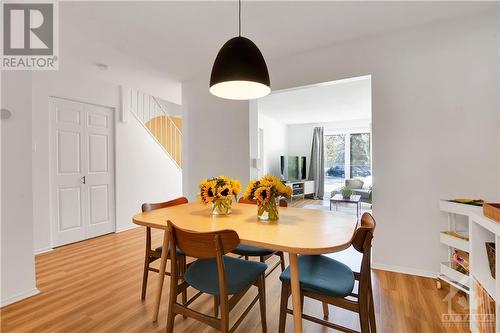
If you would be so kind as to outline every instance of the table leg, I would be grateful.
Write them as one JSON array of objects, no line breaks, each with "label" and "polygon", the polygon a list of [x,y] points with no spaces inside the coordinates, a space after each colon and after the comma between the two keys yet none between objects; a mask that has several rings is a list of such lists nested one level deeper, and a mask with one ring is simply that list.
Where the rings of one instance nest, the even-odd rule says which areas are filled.
[{"label": "table leg", "polygon": [[166,229],[164,232],[162,247],[161,260],[159,269],[158,282],[156,300],[153,317],[153,322],[157,322],[161,301],[162,289],[164,281],[166,266],[167,261],[168,245],[168,232]]},{"label": "table leg", "polygon": [[299,267],[298,258],[297,254],[289,253],[290,271],[291,275],[290,276],[293,309],[294,329],[294,333],[302,333],[302,311],[300,290],[299,275]]}]

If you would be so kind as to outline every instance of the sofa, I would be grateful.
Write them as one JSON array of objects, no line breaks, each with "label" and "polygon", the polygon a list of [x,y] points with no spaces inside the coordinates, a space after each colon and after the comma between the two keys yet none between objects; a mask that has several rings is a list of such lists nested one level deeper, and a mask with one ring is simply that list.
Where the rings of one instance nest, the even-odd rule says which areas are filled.
[{"label": "sofa", "polygon": [[[367,203],[371,203],[370,192],[371,194],[371,186],[365,186],[365,182],[362,180],[357,178],[354,178],[350,179],[346,179],[345,182],[345,186],[350,187],[355,195],[360,195],[360,201],[363,202]],[[335,194],[339,193],[339,191],[333,191],[331,194],[332,198]]]}]

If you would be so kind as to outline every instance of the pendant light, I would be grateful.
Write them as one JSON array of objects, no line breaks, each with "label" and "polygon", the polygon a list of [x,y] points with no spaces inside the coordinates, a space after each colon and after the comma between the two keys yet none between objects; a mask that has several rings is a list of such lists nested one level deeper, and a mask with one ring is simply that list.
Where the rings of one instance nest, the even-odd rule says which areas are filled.
[{"label": "pendant light", "polygon": [[214,95],[222,98],[238,100],[245,100],[258,98],[269,94],[271,90],[268,70],[262,54],[256,45],[249,39],[241,36],[241,0],[239,0],[239,35],[227,41],[220,50],[215,60],[212,70],[210,80],[210,87],[209,91]]}]

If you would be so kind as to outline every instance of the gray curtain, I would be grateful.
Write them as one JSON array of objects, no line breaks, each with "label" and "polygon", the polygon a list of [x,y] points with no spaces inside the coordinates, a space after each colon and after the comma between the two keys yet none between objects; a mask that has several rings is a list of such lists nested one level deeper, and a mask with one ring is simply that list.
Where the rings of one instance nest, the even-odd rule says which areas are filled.
[{"label": "gray curtain", "polygon": [[323,127],[315,127],[313,133],[313,137],[311,155],[311,159],[309,171],[309,180],[314,180],[314,199],[323,199],[324,193],[324,150],[323,131]]}]

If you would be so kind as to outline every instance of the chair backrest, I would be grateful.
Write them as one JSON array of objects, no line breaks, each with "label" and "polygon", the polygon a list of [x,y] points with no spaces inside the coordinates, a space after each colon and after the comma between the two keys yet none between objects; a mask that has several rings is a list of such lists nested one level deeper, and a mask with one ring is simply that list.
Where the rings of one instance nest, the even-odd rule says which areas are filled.
[{"label": "chair backrest", "polygon": [[[241,197],[238,201],[239,203],[248,204],[257,204],[256,200],[248,199]],[[279,202],[279,206],[282,207],[288,207],[288,204],[286,200],[284,199],[280,199]]]},{"label": "chair backrest", "polygon": [[142,204],[142,212],[146,212],[162,208],[169,207],[182,204],[188,203],[188,199],[184,197],[180,197],[169,201],[157,203],[146,203]]},{"label": "chair backrest", "polygon": [[362,216],[361,220],[361,224],[356,230],[352,240],[352,244],[355,249],[363,254],[361,264],[359,275],[359,298],[366,297],[371,287],[371,251],[373,235],[376,225],[375,219],[373,217],[370,213],[365,212]]},{"label": "chair backrest", "polygon": [[176,244],[187,256],[204,259],[215,258],[219,255],[223,255],[232,251],[239,245],[240,241],[238,234],[232,230],[225,230],[210,232],[196,232],[185,230],[175,226],[172,222],[168,221],[169,231],[171,235],[170,241]]},{"label": "chair backrest", "polygon": [[376,225],[375,219],[373,217],[370,213],[365,212],[362,216],[361,220],[361,224],[356,230],[353,236],[352,240],[352,244],[355,249],[360,252],[363,253],[370,250],[371,246],[371,243]]},{"label": "chair backrest", "polygon": [[364,184],[365,183],[361,180],[356,178],[352,178],[350,179],[346,179],[345,182],[345,186],[347,186],[351,188],[352,189],[362,189]]},{"label": "chair backrest", "polygon": [[177,278],[177,260],[176,247],[180,248],[187,256],[202,259],[211,259],[215,258],[217,262],[218,280],[220,296],[222,300],[227,300],[227,290],[226,277],[224,265],[223,255],[231,251],[239,245],[240,241],[238,234],[232,230],[225,230],[210,232],[193,232],[176,227],[171,221],[167,221],[170,240],[171,268],[171,275]]}]

